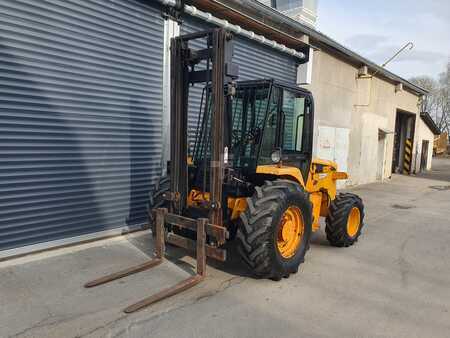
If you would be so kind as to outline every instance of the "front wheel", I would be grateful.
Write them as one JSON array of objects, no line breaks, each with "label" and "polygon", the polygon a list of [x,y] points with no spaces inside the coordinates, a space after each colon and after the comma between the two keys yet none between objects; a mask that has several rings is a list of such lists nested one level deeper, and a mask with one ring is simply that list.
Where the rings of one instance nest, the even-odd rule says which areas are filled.
[{"label": "front wheel", "polygon": [[364,213],[364,206],[360,197],[354,194],[348,193],[341,193],[331,202],[329,209],[329,213],[326,219],[326,232],[327,238],[331,245],[339,247],[347,247],[353,245],[358,239],[361,233],[363,227]]},{"label": "front wheel", "polygon": [[308,250],[312,227],[312,210],[308,195],[301,186],[294,182],[287,180],[266,181],[263,186],[255,188],[255,193],[252,197],[247,199],[248,206],[245,212],[241,214],[240,225],[237,232],[238,250],[243,260],[249,267],[252,273],[257,277],[279,280],[283,277],[288,277],[292,273],[296,273],[300,264],[304,262],[305,255]]}]

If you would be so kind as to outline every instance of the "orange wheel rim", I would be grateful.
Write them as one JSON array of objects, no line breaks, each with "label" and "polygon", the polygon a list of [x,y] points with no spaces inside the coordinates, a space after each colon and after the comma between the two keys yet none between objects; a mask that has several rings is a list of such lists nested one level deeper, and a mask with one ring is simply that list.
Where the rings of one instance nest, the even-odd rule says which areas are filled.
[{"label": "orange wheel rim", "polygon": [[353,207],[350,212],[349,215],[347,222],[347,232],[350,237],[352,237],[356,236],[359,230],[360,226],[361,216],[359,208],[355,207]]},{"label": "orange wheel rim", "polygon": [[290,206],[284,213],[282,217],[281,224],[278,232],[277,241],[277,247],[279,252],[283,258],[289,258],[293,257],[296,253],[301,242],[304,232],[304,226],[302,214],[299,208],[294,206]]}]

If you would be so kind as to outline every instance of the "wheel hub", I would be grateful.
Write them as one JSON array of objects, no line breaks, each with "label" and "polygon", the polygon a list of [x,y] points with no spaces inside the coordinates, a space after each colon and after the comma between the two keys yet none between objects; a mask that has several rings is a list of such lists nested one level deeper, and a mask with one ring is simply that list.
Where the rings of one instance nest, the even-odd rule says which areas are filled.
[{"label": "wheel hub", "polygon": [[290,241],[288,240],[294,236],[295,236],[295,230],[296,232],[295,226],[292,221],[289,220],[288,222],[287,220],[283,227],[282,232],[282,237],[283,241]]},{"label": "wheel hub", "polygon": [[278,249],[282,257],[287,258],[294,256],[297,251],[302,239],[304,231],[304,226],[302,214],[299,208],[294,206],[290,206],[284,213],[281,220],[281,223],[278,235],[277,244]]},{"label": "wheel hub", "polygon": [[348,217],[347,224],[347,232],[350,237],[352,237],[356,236],[359,230],[360,226],[361,217],[359,208],[355,207],[353,207],[350,212]]}]

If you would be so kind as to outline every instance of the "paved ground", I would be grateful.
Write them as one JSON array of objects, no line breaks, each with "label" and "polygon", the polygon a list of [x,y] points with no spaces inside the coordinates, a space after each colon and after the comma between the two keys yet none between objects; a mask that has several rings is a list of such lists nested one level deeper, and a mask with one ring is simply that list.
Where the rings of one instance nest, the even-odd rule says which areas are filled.
[{"label": "paved ground", "polygon": [[112,240],[6,262],[0,263],[0,337],[306,337],[450,337],[450,160],[439,160],[434,163],[434,171],[421,177],[394,176],[387,184],[373,184],[353,189],[365,199],[367,213],[366,226],[361,240],[351,248],[341,249],[329,247],[322,231],[313,237],[313,245],[299,274],[280,282],[249,279],[234,259],[229,264],[210,267],[206,282],[185,293],[133,315],[123,315],[121,309],[160,288],[187,276],[193,262],[176,251],[169,251],[173,261],[148,272],[104,286],[88,290],[81,288],[84,282],[104,273],[144,261],[151,250],[148,234]]}]

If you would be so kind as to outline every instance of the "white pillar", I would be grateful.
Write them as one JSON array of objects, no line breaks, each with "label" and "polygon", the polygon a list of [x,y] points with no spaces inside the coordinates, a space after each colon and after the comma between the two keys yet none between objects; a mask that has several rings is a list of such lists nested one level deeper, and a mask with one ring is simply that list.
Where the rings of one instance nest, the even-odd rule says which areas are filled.
[{"label": "white pillar", "polygon": [[163,150],[162,153],[162,172],[164,176],[167,172],[167,162],[170,158],[170,119],[171,97],[170,90],[171,86],[170,81],[171,56],[170,49],[170,43],[171,39],[180,35],[180,26],[176,21],[169,19],[164,21],[164,51],[163,74],[163,106],[162,129]]}]

